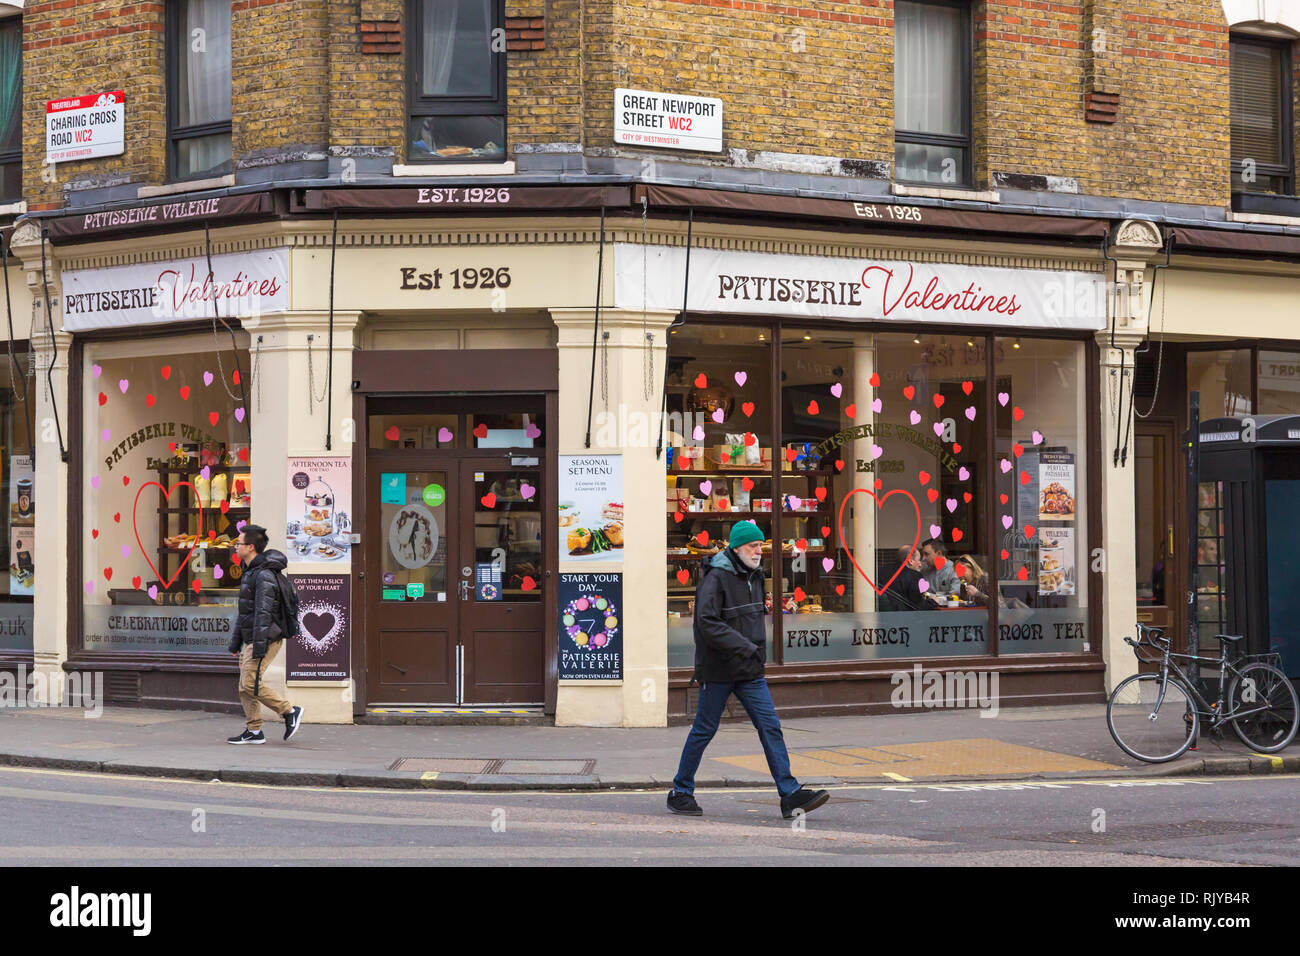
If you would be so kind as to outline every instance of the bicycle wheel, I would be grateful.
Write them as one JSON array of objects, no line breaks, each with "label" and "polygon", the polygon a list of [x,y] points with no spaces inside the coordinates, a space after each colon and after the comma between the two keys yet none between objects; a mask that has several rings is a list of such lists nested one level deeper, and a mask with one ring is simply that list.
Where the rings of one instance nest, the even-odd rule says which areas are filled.
[{"label": "bicycle wheel", "polygon": [[1112,737],[1121,749],[1134,758],[1151,763],[1167,762],[1180,756],[1190,747],[1198,732],[1199,718],[1189,690],[1176,678],[1169,677],[1158,712],[1155,708],[1161,686],[1159,674],[1146,673],[1132,676],[1120,683],[1110,697],[1107,709],[1107,724]]},{"label": "bicycle wheel", "polygon": [[1232,714],[1239,710],[1254,711],[1232,721],[1234,731],[1247,746],[1260,753],[1272,753],[1280,751],[1290,744],[1296,735],[1300,717],[1300,707],[1295,689],[1284,673],[1268,664],[1252,663],[1242,668],[1239,675],[1234,676],[1227,693],[1227,704]]}]

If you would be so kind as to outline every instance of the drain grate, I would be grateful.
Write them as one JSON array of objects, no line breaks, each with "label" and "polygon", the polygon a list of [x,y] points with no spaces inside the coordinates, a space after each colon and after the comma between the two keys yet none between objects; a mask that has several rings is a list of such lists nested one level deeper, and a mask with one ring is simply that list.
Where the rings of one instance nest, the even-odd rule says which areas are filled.
[{"label": "drain grate", "polygon": [[450,757],[403,757],[396,760],[388,769],[395,771],[430,773],[500,774],[513,775],[589,775],[595,767],[596,760],[583,758],[571,759],[460,758]]}]

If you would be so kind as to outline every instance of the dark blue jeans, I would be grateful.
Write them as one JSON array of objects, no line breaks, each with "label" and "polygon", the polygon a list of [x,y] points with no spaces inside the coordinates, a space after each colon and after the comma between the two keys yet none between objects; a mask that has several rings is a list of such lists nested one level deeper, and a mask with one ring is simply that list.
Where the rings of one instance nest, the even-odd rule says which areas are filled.
[{"label": "dark blue jeans", "polygon": [[743,705],[759,735],[769,768],[781,797],[798,792],[800,785],[791,773],[789,758],[777,714],[765,678],[745,681],[701,683],[697,714],[683,751],[674,784],[674,791],[693,795],[695,775],[706,748],[716,733],[728,698],[733,692]]}]

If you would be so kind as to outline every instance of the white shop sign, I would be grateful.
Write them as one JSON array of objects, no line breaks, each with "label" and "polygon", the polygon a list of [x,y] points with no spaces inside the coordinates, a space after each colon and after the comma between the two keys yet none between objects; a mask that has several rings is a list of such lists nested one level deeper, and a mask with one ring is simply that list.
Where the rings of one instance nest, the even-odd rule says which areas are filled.
[{"label": "white shop sign", "polygon": [[46,158],[51,164],[123,154],[124,150],[125,130],[125,95],[122,90],[47,101],[46,128],[47,135]]},{"label": "white shop sign", "polygon": [[92,270],[74,270],[62,272],[63,306],[63,329],[70,332],[213,318],[215,301],[221,318],[257,316],[289,310],[288,270],[289,262],[288,249],[279,249],[213,256],[211,282],[206,257],[202,257]]},{"label": "white shop sign", "polygon": [[[952,324],[997,325],[1032,328],[1100,330],[1106,325],[1106,283],[1099,273],[965,266],[952,264],[821,257],[696,249],[691,252],[687,308],[691,311]],[[643,279],[643,250],[638,244],[615,245],[615,307],[641,310],[645,289],[646,308],[677,311],[681,308],[686,259],[685,248],[650,247],[645,254],[647,279]]]},{"label": "white shop sign", "polygon": [[616,88],[614,98],[614,139],[616,143],[638,146],[721,152],[722,148],[723,109],[721,99]]}]

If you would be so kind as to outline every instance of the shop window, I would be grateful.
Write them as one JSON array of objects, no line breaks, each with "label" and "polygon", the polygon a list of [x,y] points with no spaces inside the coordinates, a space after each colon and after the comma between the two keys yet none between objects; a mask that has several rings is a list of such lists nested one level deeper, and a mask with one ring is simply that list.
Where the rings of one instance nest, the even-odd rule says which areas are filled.
[{"label": "shop window", "polygon": [[1229,417],[1253,413],[1251,373],[1252,369],[1251,351],[1247,349],[1230,350],[1188,351],[1187,356],[1187,373],[1188,391],[1200,390],[1200,418]]},{"label": "shop window", "polygon": [[19,15],[0,20],[0,202],[15,202],[22,198],[21,158],[22,154],[22,21]]},{"label": "shop window", "polygon": [[[272,515],[254,509],[248,408],[241,400],[243,387],[232,351],[215,352],[210,335],[159,340],[151,346],[139,341],[89,344],[85,347],[82,446],[84,502],[80,543],[84,649],[91,650],[175,651],[224,654],[236,614],[242,567],[233,547],[243,524],[258,523],[271,529],[271,547],[284,551],[285,542]],[[237,367],[248,374],[247,336],[242,333]]]},{"label": "shop window", "polygon": [[32,599],[35,584],[34,539],[37,495],[33,467],[32,433],[36,426],[33,421],[36,381],[25,372],[27,353],[14,353],[14,360],[0,363],[0,512],[4,525],[0,545],[6,558],[0,568],[0,651],[32,650]]},{"label": "shop window", "polygon": [[1260,414],[1300,414],[1300,353],[1260,349],[1258,363],[1258,410]]},{"label": "shop window", "polygon": [[894,6],[895,36],[894,78],[895,82],[895,178],[900,181],[960,186],[971,182],[971,31],[968,4],[949,0],[898,0]]},{"label": "shop window", "polygon": [[782,333],[781,360],[782,495],[796,495],[801,501],[781,522],[784,545],[781,597],[782,654],[785,662],[943,657],[988,654],[988,556],[980,550],[988,523],[984,500],[989,474],[987,458],[988,398],[985,380],[985,337],[785,329]]},{"label": "shop window", "polygon": [[169,175],[174,181],[224,176],[232,171],[231,28],[231,4],[226,0],[172,0],[167,5]]},{"label": "shop window", "polygon": [[500,162],[505,158],[505,92],[504,5],[502,0],[410,0],[408,7],[408,85],[410,100],[406,159],[412,164],[477,161]]},{"label": "shop window", "polygon": [[369,447],[373,449],[423,449],[428,450],[460,448],[457,432],[460,426],[460,416],[456,414],[376,414],[369,417]]},{"label": "shop window", "polygon": [[544,416],[539,412],[475,412],[467,416],[468,441],[472,442],[472,447],[478,449],[492,449],[511,448],[524,449],[533,448],[540,449],[545,447]]},{"label": "shop window", "polygon": [[[722,548],[733,522],[752,519],[767,537],[762,565],[771,602],[773,590],[773,552],[786,546],[772,540],[775,511],[784,507],[799,515],[804,504],[783,500],[773,485],[774,426],[771,328],[755,326],[686,326],[672,331],[666,405],[668,418],[665,424],[668,598],[668,666],[691,667],[694,661],[693,615],[695,594],[705,562]],[[769,615],[767,659],[773,661]]]},{"label": "shop window", "polygon": [[1291,96],[1292,44],[1235,36],[1230,41],[1230,86],[1231,174],[1234,208],[1246,210],[1249,205],[1240,194],[1278,194],[1288,196],[1294,194],[1294,163]]},{"label": "shop window", "polygon": [[995,459],[991,470],[995,484],[997,556],[993,564],[998,598],[999,656],[1029,653],[1082,652],[1088,649],[1088,577],[1093,558],[1088,549],[1086,418],[1083,345],[1077,342],[1000,338],[995,340]]}]

